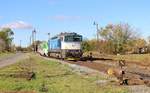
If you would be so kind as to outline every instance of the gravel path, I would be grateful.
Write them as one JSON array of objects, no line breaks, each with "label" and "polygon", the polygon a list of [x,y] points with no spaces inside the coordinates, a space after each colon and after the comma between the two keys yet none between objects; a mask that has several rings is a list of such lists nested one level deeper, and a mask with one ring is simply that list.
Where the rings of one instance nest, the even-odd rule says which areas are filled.
[{"label": "gravel path", "polygon": [[18,53],[14,54],[10,56],[2,58],[0,58],[0,68],[2,68],[9,65],[13,64],[23,59],[24,59],[28,58],[27,54],[23,53]]}]

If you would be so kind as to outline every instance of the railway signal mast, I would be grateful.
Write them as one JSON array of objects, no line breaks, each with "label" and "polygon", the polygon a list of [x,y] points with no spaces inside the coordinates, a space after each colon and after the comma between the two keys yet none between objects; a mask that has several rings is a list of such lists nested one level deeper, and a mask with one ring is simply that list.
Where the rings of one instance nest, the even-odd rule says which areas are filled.
[{"label": "railway signal mast", "polygon": [[99,51],[99,32],[100,32],[98,23],[97,23],[94,21],[93,25],[97,26],[96,27],[97,32],[96,30],[96,37],[97,35],[96,40],[97,38],[97,43],[96,47]]}]

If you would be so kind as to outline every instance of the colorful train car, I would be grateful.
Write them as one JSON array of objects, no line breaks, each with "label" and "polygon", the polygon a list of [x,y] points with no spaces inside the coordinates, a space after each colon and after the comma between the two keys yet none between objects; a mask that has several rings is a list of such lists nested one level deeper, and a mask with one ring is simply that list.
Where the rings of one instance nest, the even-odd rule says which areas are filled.
[{"label": "colorful train car", "polygon": [[44,56],[48,56],[48,44],[45,40],[44,42],[41,42],[38,46],[38,50],[37,51],[40,55]]}]

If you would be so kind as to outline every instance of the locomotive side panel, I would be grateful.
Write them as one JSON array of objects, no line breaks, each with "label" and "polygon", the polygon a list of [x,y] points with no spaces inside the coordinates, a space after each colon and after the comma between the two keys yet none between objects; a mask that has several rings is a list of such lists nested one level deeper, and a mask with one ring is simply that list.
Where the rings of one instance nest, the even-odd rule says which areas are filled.
[{"label": "locomotive side panel", "polygon": [[56,53],[58,49],[59,51],[61,48],[61,43],[60,39],[56,38],[58,39],[53,39],[49,40],[49,47],[50,51],[56,51]]},{"label": "locomotive side panel", "polygon": [[59,38],[56,38],[52,39],[48,41],[49,51],[48,55],[54,57],[60,57],[61,51],[61,42]]}]

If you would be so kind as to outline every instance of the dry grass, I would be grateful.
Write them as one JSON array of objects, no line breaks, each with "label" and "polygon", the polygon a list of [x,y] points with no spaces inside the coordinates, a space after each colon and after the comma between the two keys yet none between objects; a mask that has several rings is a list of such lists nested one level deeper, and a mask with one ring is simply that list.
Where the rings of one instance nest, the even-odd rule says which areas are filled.
[{"label": "dry grass", "polygon": [[[112,55],[104,54],[100,54],[97,52],[92,52],[94,57],[101,58],[109,59],[116,60],[125,60],[129,62],[134,62],[141,63],[146,65],[150,65],[150,54],[134,54],[120,55]],[[89,54],[90,53],[86,53],[84,54],[85,56]]]}]

